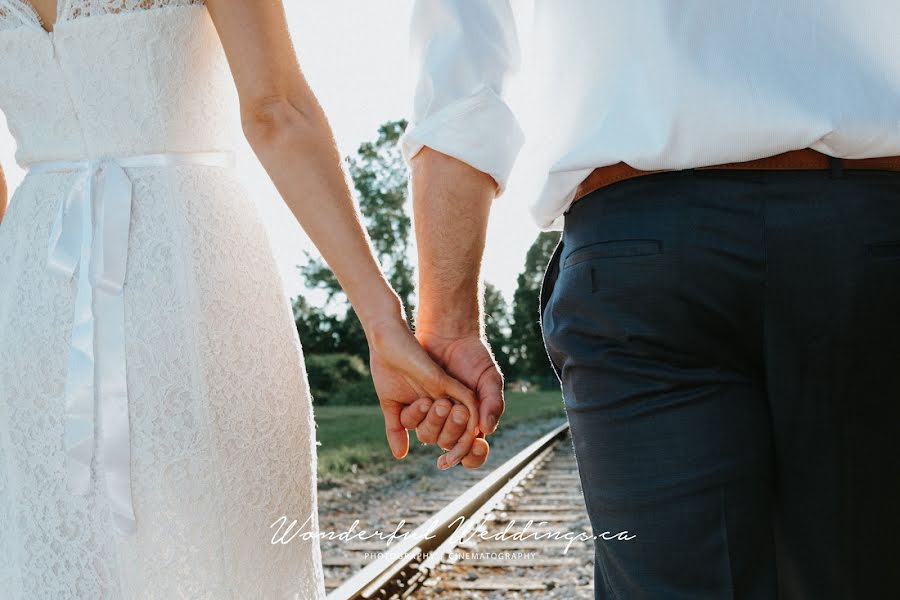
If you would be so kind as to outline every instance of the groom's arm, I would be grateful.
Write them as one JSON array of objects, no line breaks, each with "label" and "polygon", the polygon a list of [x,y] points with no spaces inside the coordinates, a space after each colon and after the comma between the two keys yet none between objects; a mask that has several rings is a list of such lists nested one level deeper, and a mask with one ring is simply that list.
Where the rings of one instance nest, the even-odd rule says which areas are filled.
[{"label": "groom's arm", "polygon": [[412,195],[419,268],[419,307],[416,331],[434,333],[449,337],[481,334],[483,327],[480,274],[490,208],[499,188],[492,177],[450,156],[425,147],[412,160]]},{"label": "groom's arm", "polygon": [[426,147],[412,160],[412,181],[414,216],[419,266],[419,307],[416,317],[416,335],[420,342],[449,373],[476,391],[479,402],[479,425],[484,433],[493,433],[504,410],[503,377],[484,338],[480,276],[489,212],[499,187],[492,177],[456,159]]},{"label": "groom's arm", "polygon": [[411,47],[418,76],[413,116],[400,144],[412,171],[412,191],[419,260],[419,308],[416,321],[416,334],[423,346],[454,376],[476,390],[480,404],[480,424],[483,432],[492,433],[503,410],[503,379],[483,335],[480,270],[491,203],[502,190],[524,139],[516,119],[503,97],[504,80],[518,66],[519,50],[514,19],[507,0],[417,0],[412,18]]}]

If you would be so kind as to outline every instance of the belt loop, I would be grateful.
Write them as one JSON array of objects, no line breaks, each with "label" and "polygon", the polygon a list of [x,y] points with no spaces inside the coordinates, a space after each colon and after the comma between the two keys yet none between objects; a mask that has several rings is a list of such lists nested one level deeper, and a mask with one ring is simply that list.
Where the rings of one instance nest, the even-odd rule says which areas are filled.
[{"label": "belt loop", "polygon": [[843,173],[843,163],[842,159],[837,157],[829,156],[831,170],[831,174],[832,178],[838,178],[842,177]]}]

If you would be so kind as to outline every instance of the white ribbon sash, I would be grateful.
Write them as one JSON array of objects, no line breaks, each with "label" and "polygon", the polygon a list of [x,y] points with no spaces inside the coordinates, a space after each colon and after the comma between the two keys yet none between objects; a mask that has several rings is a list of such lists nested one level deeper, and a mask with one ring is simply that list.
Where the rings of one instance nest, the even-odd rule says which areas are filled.
[{"label": "white ribbon sash", "polygon": [[135,518],[131,494],[129,417],[125,349],[124,285],[126,272],[133,188],[124,168],[182,166],[191,165],[229,167],[234,165],[234,155],[228,151],[154,154],[80,161],[41,161],[28,166],[29,173],[79,171],[76,179],[60,205],[49,239],[48,269],[68,279],[77,276],[77,289],[65,385],[65,424],[64,443],[67,459],[67,481],[70,492],[84,496],[89,490],[96,427],[95,403],[100,406],[100,459],[115,528],[124,535],[135,531]]}]

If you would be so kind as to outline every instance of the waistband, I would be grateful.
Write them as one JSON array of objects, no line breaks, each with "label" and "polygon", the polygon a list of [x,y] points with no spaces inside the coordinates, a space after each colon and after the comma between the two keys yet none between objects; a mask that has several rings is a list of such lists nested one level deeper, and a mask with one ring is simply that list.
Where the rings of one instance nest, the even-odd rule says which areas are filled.
[{"label": "waistband", "polygon": [[[695,168],[694,170],[727,169],[746,170],[825,170],[837,168],[851,170],[855,169],[900,171],[900,156],[883,157],[860,159],[843,159],[833,157],[810,148],[787,152],[755,160],[722,164]],[[594,191],[614,183],[643,175],[674,171],[669,169],[657,170],[639,170],[623,162],[616,164],[600,167],[591,172],[576,189],[573,203]]]},{"label": "waistband", "polygon": [[92,170],[107,162],[114,162],[122,168],[182,166],[193,165],[204,166],[233,167],[235,163],[235,156],[233,151],[214,151],[212,152],[175,152],[157,153],[119,157],[101,157],[89,159],[71,160],[55,160],[37,161],[23,165],[28,173],[60,172],[82,170]]}]

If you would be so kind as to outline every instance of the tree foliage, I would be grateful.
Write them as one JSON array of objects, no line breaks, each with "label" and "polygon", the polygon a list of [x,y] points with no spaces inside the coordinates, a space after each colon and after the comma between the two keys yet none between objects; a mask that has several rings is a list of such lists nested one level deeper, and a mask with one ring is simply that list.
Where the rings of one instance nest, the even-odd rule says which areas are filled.
[{"label": "tree foliage", "polygon": [[540,289],[545,269],[560,238],[559,232],[541,232],[528,250],[523,271],[519,274],[513,300],[511,319],[512,323],[509,344],[513,366],[512,370],[515,377],[538,383],[555,385],[556,379],[544,346],[540,323]]},{"label": "tree foliage", "polygon": [[499,289],[486,281],[484,288],[484,311],[485,333],[493,351],[497,362],[504,375],[508,378],[512,370],[509,351],[510,325],[510,317],[508,305]]},{"label": "tree foliage", "polygon": [[[309,384],[313,394],[315,403],[319,405],[341,403],[341,397],[348,386],[358,387],[361,383],[371,387],[369,370],[365,363],[357,356],[344,353],[329,353],[327,354],[307,354],[305,358]],[[365,403],[360,400],[359,404]]]}]

